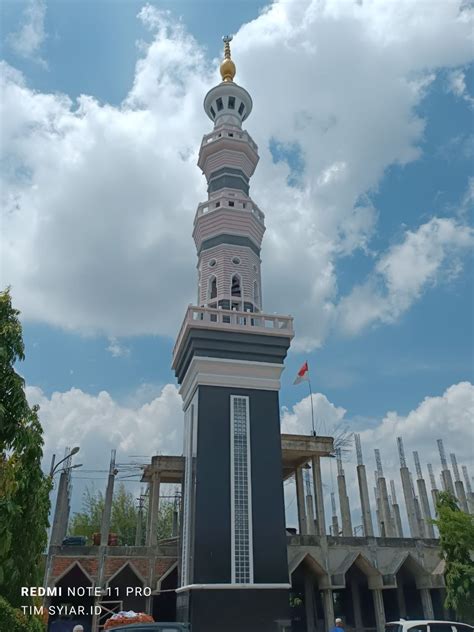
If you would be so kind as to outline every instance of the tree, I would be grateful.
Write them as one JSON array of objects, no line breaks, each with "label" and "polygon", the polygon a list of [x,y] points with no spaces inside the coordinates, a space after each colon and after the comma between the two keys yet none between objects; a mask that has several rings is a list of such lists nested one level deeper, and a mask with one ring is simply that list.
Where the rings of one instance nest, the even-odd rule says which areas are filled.
[{"label": "tree", "polygon": [[474,516],[460,511],[456,498],[448,492],[440,492],[436,506],[437,518],[433,523],[437,525],[440,535],[440,544],[442,556],[445,561],[446,607],[454,609],[458,616],[464,620],[473,623],[474,619],[474,564],[473,560],[474,544]]},{"label": "tree", "polygon": [[[118,534],[120,544],[134,546],[139,513],[133,494],[127,490],[122,482],[115,491],[112,503],[112,510],[110,532]],[[82,512],[77,512],[73,515],[69,531],[73,535],[84,535],[91,541],[94,533],[100,532],[102,516],[104,505],[104,495],[99,491],[87,488],[83,496]],[[172,502],[161,499],[157,528],[158,541],[172,536],[173,513],[174,506]]]},{"label": "tree", "polygon": [[30,407],[26,399],[24,379],[15,371],[15,363],[24,359],[24,346],[18,310],[12,307],[9,289],[0,292],[0,594],[13,606],[24,604],[25,600],[20,594],[20,586],[37,585],[41,580],[38,573],[42,554],[46,548],[49,507],[50,478],[45,476],[41,469],[43,438],[42,428],[38,418],[38,407]]}]

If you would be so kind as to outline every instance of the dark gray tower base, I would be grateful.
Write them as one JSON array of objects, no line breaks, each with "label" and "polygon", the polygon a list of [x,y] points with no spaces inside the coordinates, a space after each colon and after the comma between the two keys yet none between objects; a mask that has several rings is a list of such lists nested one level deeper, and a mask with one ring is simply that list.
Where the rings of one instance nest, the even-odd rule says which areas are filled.
[{"label": "dark gray tower base", "polygon": [[272,331],[263,333],[260,327],[251,325],[247,327],[226,327],[224,332],[219,326],[191,321],[182,333],[175,351],[174,366],[184,400],[185,420],[185,467],[182,544],[181,586],[178,590],[178,618],[191,623],[193,632],[275,632],[287,629],[289,618],[289,586],[282,475],[281,438],[278,389],[283,363],[291,338],[291,332]]}]

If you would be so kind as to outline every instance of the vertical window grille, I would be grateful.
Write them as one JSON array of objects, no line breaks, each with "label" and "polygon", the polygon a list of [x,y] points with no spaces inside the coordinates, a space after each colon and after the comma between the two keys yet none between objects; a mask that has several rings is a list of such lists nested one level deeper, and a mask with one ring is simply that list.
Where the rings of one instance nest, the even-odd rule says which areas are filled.
[{"label": "vertical window grille", "polygon": [[232,528],[232,583],[239,583],[246,584],[253,583],[253,552],[252,529],[251,494],[250,449],[249,404],[249,397],[231,396],[231,506]]},{"label": "vertical window grille", "polygon": [[189,584],[190,527],[191,512],[192,482],[193,454],[193,434],[194,412],[194,404],[191,404],[186,416],[185,441],[185,469],[184,492],[183,521],[183,530],[182,535],[183,539],[182,550],[182,566],[181,581],[183,587]]}]

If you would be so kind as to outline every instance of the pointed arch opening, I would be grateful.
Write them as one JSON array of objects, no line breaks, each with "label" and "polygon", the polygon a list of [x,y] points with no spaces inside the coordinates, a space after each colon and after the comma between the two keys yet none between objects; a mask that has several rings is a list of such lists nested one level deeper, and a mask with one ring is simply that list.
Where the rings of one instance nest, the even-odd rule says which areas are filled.
[{"label": "pointed arch opening", "polygon": [[242,289],[241,278],[239,274],[235,274],[232,276],[231,285],[231,296],[241,298],[242,296]]},{"label": "pointed arch opening", "polygon": [[207,295],[208,300],[212,300],[216,298],[217,298],[218,289],[217,286],[217,278],[214,274],[209,278],[208,285],[208,297]]}]

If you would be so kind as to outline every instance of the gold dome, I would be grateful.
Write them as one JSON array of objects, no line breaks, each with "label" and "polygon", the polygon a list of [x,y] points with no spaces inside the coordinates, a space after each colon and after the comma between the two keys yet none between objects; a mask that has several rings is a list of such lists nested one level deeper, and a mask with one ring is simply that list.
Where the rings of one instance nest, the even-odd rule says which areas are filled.
[{"label": "gold dome", "polygon": [[224,59],[220,66],[220,71],[223,82],[229,82],[233,81],[233,79],[236,73],[236,67],[234,63],[231,59]]},{"label": "gold dome", "polygon": [[231,58],[230,43],[232,36],[223,36],[224,48],[224,59],[220,66],[220,71],[223,82],[232,82],[235,76],[236,72],[236,67],[234,63]]}]

